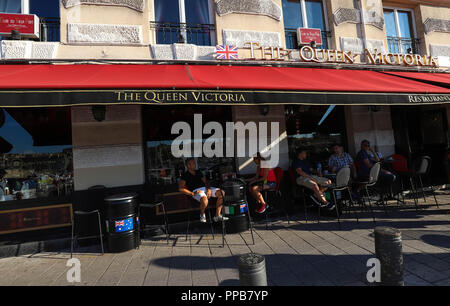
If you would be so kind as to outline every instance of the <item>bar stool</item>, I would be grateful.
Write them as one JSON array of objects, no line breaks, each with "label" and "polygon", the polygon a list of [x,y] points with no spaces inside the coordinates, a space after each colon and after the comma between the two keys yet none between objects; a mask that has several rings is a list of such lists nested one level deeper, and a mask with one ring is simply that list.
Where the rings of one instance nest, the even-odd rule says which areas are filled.
[{"label": "bar stool", "polygon": [[[101,227],[101,221],[100,214],[99,210],[95,210],[91,211],[74,211],[74,213],[72,217],[72,225],[71,246],[71,259],[73,255],[74,240],[79,240],[100,237],[101,246],[102,250],[102,255],[104,254],[103,237]],[[75,218],[75,216],[86,216],[91,215],[96,213],[98,217],[99,235],[86,236],[80,237],[77,235],[74,236]]]},{"label": "bar stool", "polygon": [[[169,230],[167,216],[166,210],[165,208],[164,201],[159,201],[161,202],[149,203],[141,203],[139,206],[139,210],[142,208],[151,209],[155,208],[156,210],[158,207],[162,207],[164,219],[165,228],[167,244],[169,244],[169,235],[170,237]],[[146,225],[144,224],[143,224],[144,226]]]}]

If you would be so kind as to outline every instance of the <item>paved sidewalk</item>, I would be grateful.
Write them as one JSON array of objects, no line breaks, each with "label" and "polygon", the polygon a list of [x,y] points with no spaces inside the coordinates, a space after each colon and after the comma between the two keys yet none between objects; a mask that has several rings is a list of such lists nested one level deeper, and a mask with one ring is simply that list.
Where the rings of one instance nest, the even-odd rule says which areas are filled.
[{"label": "paved sidewalk", "polygon": [[[81,261],[81,282],[75,285],[239,285],[236,259],[238,255],[253,251],[265,255],[269,285],[366,285],[367,259],[374,257],[373,221],[369,213],[360,214],[360,223],[356,222],[354,215],[348,214],[343,217],[340,228],[336,219],[323,218],[318,225],[313,210],[309,214],[309,222],[305,222],[304,215],[302,211],[292,217],[290,224],[285,220],[277,220],[267,231],[263,223],[256,224],[255,235],[255,245],[251,245],[251,237],[249,232],[239,234],[227,235],[225,248],[221,248],[221,236],[217,234],[214,240],[209,234],[194,233],[189,241],[185,241],[184,234],[172,235],[169,246],[162,236],[160,240],[144,240],[139,249],[119,254],[100,254],[88,252],[74,255]],[[420,205],[424,208],[416,212],[411,201],[409,201],[410,208],[396,209],[394,203],[390,204],[388,217],[381,209],[376,211],[377,225],[391,226],[402,230],[403,241],[405,285],[450,285],[450,194],[442,193],[438,198],[440,209],[433,205],[432,197],[428,197],[426,205],[421,199]],[[66,279],[66,263],[71,254],[67,253],[41,253],[29,256],[0,259],[0,285],[70,285]]]}]

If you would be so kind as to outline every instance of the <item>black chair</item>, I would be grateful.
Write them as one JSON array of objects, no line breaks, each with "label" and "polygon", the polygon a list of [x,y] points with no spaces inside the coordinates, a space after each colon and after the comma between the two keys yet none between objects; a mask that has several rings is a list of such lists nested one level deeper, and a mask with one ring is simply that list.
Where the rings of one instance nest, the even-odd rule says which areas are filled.
[{"label": "black chair", "polygon": [[[422,176],[423,176],[427,177],[429,181],[432,161],[430,157],[428,156],[422,156],[419,160],[418,167],[414,169],[413,176],[414,178],[418,178],[421,188],[422,193],[424,200],[425,203],[426,201],[426,196],[423,183]],[[437,200],[436,197],[434,189],[431,183],[430,182],[429,187],[433,195],[435,202],[439,209],[439,205]]]},{"label": "black chair", "polygon": [[313,195],[313,192],[309,189],[303,186],[297,184],[296,177],[294,173],[294,171],[291,166],[288,171],[288,173],[290,177],[293,188],[294,196],[294,198],[301,199],[304,208],[305,222],[308,223],[307,210],[312,207],[317,206],[318,210],[318,215],[317,222],[320,223],[320,207],[316,205],[312,204],[313,205],[308,205],[308,203],[306,199],[307,197]]},{"label": "black chair", "polygon": [[[165,228],[166,236],[167,243],[169,243],[169,239],[170,235],[169,232],[168,221],[165,206],[164,201],[158,201],[160,202],[150,203],[142,203],[139,205],[139,209],[141,212],[141,209],[158,209],[158,207],[161,207],[163,211],[163,216]],[[142,227],[145,227],[145,223],[142,222],[145,218],[140,218],[141,221]],[[141,216],[141,213],[138,214]]]},{"label": "black chair", "polygon": [[[266,229],[268,229],[268,226],[269,222],[268,217],[271,212],[270,210],[272,206],[276,208],[280,207],[280,203],[282,199],[282,194],[280,188],[282,179],[284,174],[282,169],[280,168],[282,167],[278,167],[274,169],[274,170],[277,182],[276,186],[273,188],[262,190],[262,194],[267,203],[270,203],[269,208],[269,210],[266,210],[265,215]],[[289,215],[288,216],[287,210],[283,207],[282,209],[287,219],[289,226],[290,222]]]},{"label": "black chair", "polygon": [[[355,179],[354,184],[361,186],[364,190],[366,194],[369,208],[371,212],[373,217],[373,221],[376,222],[375,216],[371,205],[369,189],[371,189],[377,184],[379,175],[381,168],[381,164],[378,162],[372,166],[370,170],[368,179],[364,181],[360,181],[356,180]],[[362,205],[365,206],[365,200],[363,195],[362,200]],[[382,203],[384,207],[385,211],[386,211],[384,200],[383,199]]]},{"label": "black chair", "polygon": [[[100,237],[101,248],[102,250],[102,256],[104,253],[103,238],[101,226],[101,219],[99,210],[94,210],[90,211],[74,211],[72,218],[72,224],[71,245],[71,259],[73,255],[74,244],[74,240],[79,241],[77,240],[96,238],[96,237]],[[86,216],[91,215],[96,213],[98,217],[99,235],[94,235],[88,236],[78,237],[78,235],[74,235],[75,221],[75,216]]]},{"label": "black chair", "polygon": [[[210,203],[209,203],[208,207],[207,207],[205,212],[207,213],[209,221],[210,226],[211,234],[214,240],[214,233],[213,220],[211,216],[210,210],[212,209]],[[199,202],[198,202],[194,199],[191,197],[187,196],[186,195],[190,210],[197,210],[199,207]],[[186,232],[186,242],[188,239],[188,235],[190,238],[189,231],[191,223],[191,211],[189,211],[188,214],[188,220]],[[197,219],[196,223],[200,223],[199,219],[198,221]]]},{"label": "black chair", "polygon": [[[339,226],[340,224],[340,216],[338,204],[337,199],[337,192],[345,191],[345,189],[348,193],[350,206],[353,208],[353,201],[350,190],[349,185],[351,173],[351,170],[349,166],[341,168],[337,173],[336,176],[336,182],[329,187],[328,190],[332,193],[336,210]],[[359,221],[358,216],[356,210],[354,210],[358,223]]]},{"label": "black chair", "polygon": [[[422,195],[424,199],[424,202],[426,202],[426,196],[423,183],[422,176],[429,178],[429,174],[431,169],[431,158],[427,156],[423,156],[416,159],[413,162],[411,171],[407,172],[399,172],[398,174],[400,175],[402,184],[402,190],[403,188],[403,178],[409,179],[410,185],[410,193],[413,197],[416,209],[417,211],[419,208],[418,203],[419,191],[416,184],[420,184],[421,190]],[[430,188],[437,206],[439,209],[439,205],[435,193],[434,189],[430,183]]]}]

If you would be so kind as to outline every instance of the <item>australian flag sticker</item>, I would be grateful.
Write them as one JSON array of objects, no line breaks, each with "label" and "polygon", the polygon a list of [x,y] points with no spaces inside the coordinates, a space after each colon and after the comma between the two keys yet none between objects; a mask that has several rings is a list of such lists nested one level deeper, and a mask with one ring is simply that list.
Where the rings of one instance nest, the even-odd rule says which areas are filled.
[{"label": "australian flag sticker", "polygon": [[133,230],[133,219],[131,216],[131,218],[120,220],[115,221],[115,232],[123,232]]},{"label": "australian flag sticker", "polygon": [[247,212],[247,204],[245,203],[243,204],[241,204],[240,207],[240,213],[244,213]]}]

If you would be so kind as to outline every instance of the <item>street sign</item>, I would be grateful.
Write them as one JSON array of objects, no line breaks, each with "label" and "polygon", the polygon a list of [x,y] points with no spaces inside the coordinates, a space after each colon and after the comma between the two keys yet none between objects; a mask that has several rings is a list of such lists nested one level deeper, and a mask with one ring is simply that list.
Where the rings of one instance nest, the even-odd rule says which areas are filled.
[{"label": "street sign", "polygon": [[320,29],[310,28],[298,28],[297,31],[297,37],[299,44],[300,45],[309,44],[313,41],[315,41],[316,45],[318,46],[322,45],[322,38],[321,31]]}]

